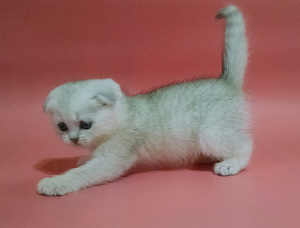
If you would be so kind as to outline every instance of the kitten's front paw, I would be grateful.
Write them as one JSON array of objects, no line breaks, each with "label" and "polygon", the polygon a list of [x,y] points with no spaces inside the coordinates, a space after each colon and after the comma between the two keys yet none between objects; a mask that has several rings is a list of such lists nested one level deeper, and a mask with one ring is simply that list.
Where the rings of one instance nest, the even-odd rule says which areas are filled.
[{"label": "kitten's front paw", "polygon": [[49,196],[60,196],[74,191],[74,189],[70,183],[65,177],[59,176],[55,176],[50,178],[45,178],[40,181],[37,187],[38,192],[39,194],[43,194]]}]

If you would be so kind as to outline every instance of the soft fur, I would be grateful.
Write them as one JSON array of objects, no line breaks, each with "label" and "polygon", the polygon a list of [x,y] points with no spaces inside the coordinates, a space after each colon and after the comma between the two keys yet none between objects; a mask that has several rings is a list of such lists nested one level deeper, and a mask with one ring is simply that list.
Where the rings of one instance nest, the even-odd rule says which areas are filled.
[{"label": "soft fur", "polygon": [[[217,18],[226,18],[225,50],[223,56],[223,73],[219,79],[201,79],[191,82],[186,82],[161,88],[148,93],[130,97],[124,94],[117,83],[110,79],[69,82],[54,89],[49,95],[44,105],[44,111],[49,114],[58,133],[66,143],[85,146],[91,149],[92,153],[78,162],[80,166],[60,175],[41,180],[38,186],[38,193],[48,195],[62,195],[105,182],[117,179],[138,162],[151,164],[156,163],[170,164],[174,167],[180,167],[197,162],[204,162],[203,157],[215,162],[214,172],[221,176],[233,175],[245,168],[250,158],[252,147],[252,140],[249,134],[249,118],[246,99],[242,90],[243,78],[247,60],[247,42],[245,36],[245,29],[242,15],[235,6],[228,6],[218,12]],[[87,130],[79,128],[80,121],[92,122],[92,127]],[[65,132],[60,131],[56,125],[63,121],[69,129]],[[71,142],[74,138],[78,139],[77,143]]]}]

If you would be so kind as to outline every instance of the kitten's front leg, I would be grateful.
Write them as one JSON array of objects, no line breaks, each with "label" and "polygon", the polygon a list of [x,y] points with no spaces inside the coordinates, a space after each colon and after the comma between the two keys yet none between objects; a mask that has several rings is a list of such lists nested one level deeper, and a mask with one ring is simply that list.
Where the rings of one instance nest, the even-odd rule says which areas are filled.
[{"label": "kitten's front leg", "polygon": [[88,155],[83,156],[79,158],[77,163],[77,167],[81,166],[87,162],[92,159],[92,154],[88,154]]},{"label": "kitten's front leg", "polygon": [[116,179],[126,172],[134,163],[136,160],[136,156],[131,153],[119,153],[115,151],[110,153],[101,153],[97,155],[92,159],[83,165],[77,168],[75,168],[61,175],[56,176],[49,178],[45,178],[40,181],[38,185],[38,193],[50,196],[62,195],[95,185],[99,184]]}]

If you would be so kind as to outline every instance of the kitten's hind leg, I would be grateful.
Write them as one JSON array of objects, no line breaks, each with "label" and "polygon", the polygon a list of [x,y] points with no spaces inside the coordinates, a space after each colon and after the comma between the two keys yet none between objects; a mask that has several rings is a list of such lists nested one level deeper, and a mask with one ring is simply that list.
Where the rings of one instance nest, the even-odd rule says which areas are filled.
[{"label": "kitten's hind leg", "polygon": [[215,163],[214,170],[215,174],[222,176],[224,176],[235,175],[246,167],[249,161],[252,150],[252,142],[253,141],[249,140],[244,143],[243,142],[243,146],[238,148],[240,151],[236,151],[235,155],[232,157],[224,160],[218,163]]},{"label": "kitten's hind leg", "polygon": [[251,155],[252,149],[252,140],[250,136],[246,133],[242,133],[235,130],[220,131],[220,128],[211,128],[204,130],[200,131],[199,140],[200,145],[200,149],[204,156],[214,158],[218,161],[214,166],[214,170],[215,174],[223,176],[235,175],[247,166]]},{"label": "kitten's hind leg", "polygon": [[214,170],[215,174],[222,176],[227,176],[234,175],[241,171],[245,166],[241,164],[241,163],[238,158],[230,158],[218,163],[215,163]]}]

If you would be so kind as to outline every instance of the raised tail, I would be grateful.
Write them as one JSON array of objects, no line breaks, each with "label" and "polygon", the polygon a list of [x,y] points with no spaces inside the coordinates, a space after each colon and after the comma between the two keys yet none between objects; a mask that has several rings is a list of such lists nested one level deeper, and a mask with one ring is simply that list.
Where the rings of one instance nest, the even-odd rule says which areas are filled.
[{"label": "raised tail", "polygon": [[246,68],[247,62],[247,40],[245,34],[245,25],[242,14],[237,7],[231,5],[227,7],[222,9],[217,13],[216,18],[220,19],[225,18],[226,19],[225,38],[225,45],[223,54],[223,58],[222,77],[227,81],[237,86],[241,87],[243,84],[244,73]]}]

